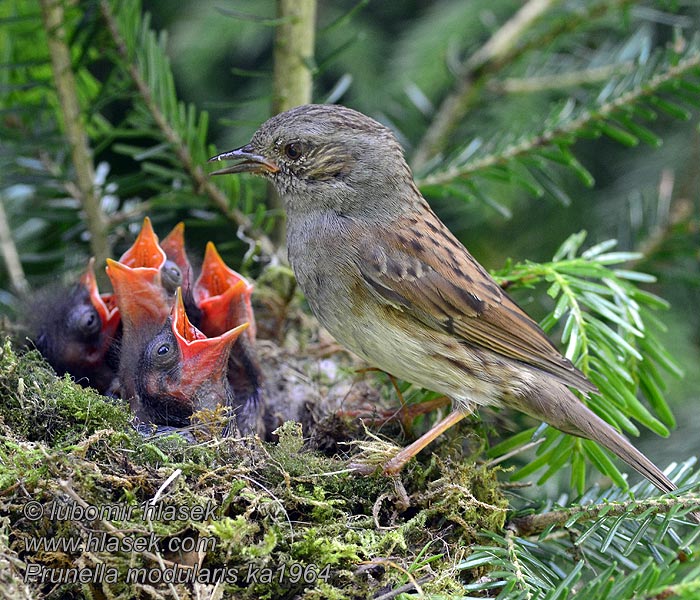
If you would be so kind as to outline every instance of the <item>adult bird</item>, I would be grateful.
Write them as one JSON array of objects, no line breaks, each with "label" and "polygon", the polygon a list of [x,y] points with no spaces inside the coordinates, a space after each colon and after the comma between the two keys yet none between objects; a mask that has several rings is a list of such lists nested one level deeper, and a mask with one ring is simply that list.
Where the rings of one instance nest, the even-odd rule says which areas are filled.
[{"label": "adult bird", "polygon": [[556,349],[537,324],[510,298],[437,217],[416,186],[401,147],[389,129],[365,115],[342,106],[304,105],[277,115],[260,126],[248,144],[210,159],[239,161],[213,174],[256,173],[272,182],[284,204],[287,216],[287,243],[289,258],[300,286],[317,318],[339,342],[373,365],[400,378],[452,397],[454,410],[446,419],[387,463],[383,470],[395,474],[415,453],[479,405],[504,405],[516,408],[569,434],[593,440],[625,461],[665,493],[677,488],[655,465],[614,428],[589,409],[569,388],[588,396],[598,389]]}]

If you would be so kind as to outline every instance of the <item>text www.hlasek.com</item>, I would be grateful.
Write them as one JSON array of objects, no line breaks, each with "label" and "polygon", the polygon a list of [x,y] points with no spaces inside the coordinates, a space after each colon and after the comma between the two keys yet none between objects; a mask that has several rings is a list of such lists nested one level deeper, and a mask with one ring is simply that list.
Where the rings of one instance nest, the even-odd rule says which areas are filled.
[{"label": "text www.hlasek.com", "polygon": [[176,537],[161,539],[154,533],[140,535],[116,536],[101,532],[89,532],[86,540],[79,537],[52,537],[26,538],[25,543],[26,550],[32,552],[42,551],[71,553],[86,552],[150,552],[155,553],[162,550],[169,552],[203,552],[215,550],[217,540],[213,537],[186,537],[182,538]]},{"label": "text www.hlasek.com", "polygon": [[[165,583],[221,583],[238,584],[299,583],[312,584],[318,580],[328,581],[331,568],[327,565],[321,568],[314,564],[291,563],[270,567],[263,567],[250,564],[244,567],[226,567],[204,568],[197,564],[192,566],[177,564],[163,568],[129,567],[126,572],[126,583],[152,584]],[[41,551],[70,553],[91,552],[150,552],[155,554],[164,550],[171,552],[203,552],[215,550],[217,539],[213,537],[192,537],[160,539],[153,533],[142,535],[110,535],[103,532],[90,532],[85,540],[81,537],[29,538],[25,539],[26,549],[31,552]],[[118,568],[99,563],[93,567],[54,568],[28,562],[23,581],[58,584],[75,583],[116,583],[121,579]]]}]

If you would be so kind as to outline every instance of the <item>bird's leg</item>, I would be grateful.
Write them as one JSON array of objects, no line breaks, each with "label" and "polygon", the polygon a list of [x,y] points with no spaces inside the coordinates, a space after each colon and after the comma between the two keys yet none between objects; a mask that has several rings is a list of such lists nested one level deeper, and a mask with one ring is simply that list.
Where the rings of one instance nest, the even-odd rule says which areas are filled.
[{"label": "bird's leg", "polygon": [[448,396],[442,396],[430,400],[412,404],[400,409],[389,409],[378,411],[376,407],[372,409],[368,408],[350,409],[339,410],[337,414],[343,417],[356,418],[360,418],[371,426],[381,426],[398,418],[406,432],[405,422],[411,423],[415,419],[420,416],[448,405],[452,402]]},{"label": "bird's leg", "polygon": [[452,411],[449,415],[411,444],[402,450],[384,465],[383,471],[385,475],[395,475],[399,473],[410,459],[416,455],[440,435],[463,419],[468,414],[460,409]]},{"label": "bird's leg", "polygon": [[[413,429],[413,421],[418,417],[434,410],[445,406],[451,403],[450,397],[442,396],[430,400],[409,405],[407,404],[399,387],[397,380],[393,375],[386,373],[390,380],[400,401],[401,408],[384,410],[377,412],[376,408],[369,416],[367,410],[342,410],[337,413],[342,416],[353,418],[359,417],[369,421],[373,426],[380,426],[395,419],[399,420],[404,431],[410,436]],[[375,367],[365,367],[355,371],[359,374],[370,372],[384,372]]]},{"label": "bird's leg", "polygon": [[415,418],[451,404],[451,399],[446,396],[439,396],[439,397],[429,400],[408,405],[403,407],[400,412],[400,419],[405,428],[405,422],[411,423]]}]

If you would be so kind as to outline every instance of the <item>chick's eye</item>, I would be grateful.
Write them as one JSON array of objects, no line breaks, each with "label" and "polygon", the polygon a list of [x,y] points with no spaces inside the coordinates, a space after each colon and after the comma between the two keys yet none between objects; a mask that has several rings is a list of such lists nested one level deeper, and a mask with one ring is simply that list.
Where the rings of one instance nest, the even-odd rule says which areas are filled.
[{"label": "chick's eye", "polygon": [[77,325],[77,329],[83,336],[91,336],[99,332],[101,325],[101,321],[97,313],[94,308],[90,307],[80,312],[76,325]]},{"label": "chick's eye", "polygon": [[302,155],[302,147],[301,143],[297,142],[292,142],[284,146],[284,152],[285,156],[291,160],[298,160]]},{"label": "chick's eye", "polygon": [[170,345],[168,344],[161,344],[157,349],[157,353],[160,357],[161,356],[167,355],[170,351]]},{"label": "chick's eye", "polygon": [[94,328],[97,323],[98,318],[95,313],[90,313],[84,316],[83,322],[83,326],[85,330],[90,330],[94,329]]}]

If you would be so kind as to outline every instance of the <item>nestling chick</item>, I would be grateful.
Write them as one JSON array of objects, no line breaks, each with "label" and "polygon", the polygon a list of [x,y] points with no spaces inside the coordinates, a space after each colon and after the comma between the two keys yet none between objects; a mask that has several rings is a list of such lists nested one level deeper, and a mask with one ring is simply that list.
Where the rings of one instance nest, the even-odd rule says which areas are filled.
[{"label": "nestling chick", "polygon": [[30,304],[28,319],[30,323],[30,337],[39,351],[59,375],[70,374],[81,385],[93,387],[102,394],[115,395],[117,386],[118,349],[120,314],[110,295],[100,295],[94,273],[94,259],[90,259],[87,269],[78,282],[69,287],[54,287],[38,293]]},{"label": "nestling chick", "polygon": [[213,410],[221,406],[234,406],[233,392],[227,380],[227,368],[229,355],[239,335],[249,326],[245,323],[218,336],[209,338],[191,324],[186,315],[181,293],[178,289],[177,299],[169,316],[160,330],[145,346],[139,358],[136,373],[136,393],[141,411],[142,420],[158,425],[184,427],[190,424],[190,419],[194,412],[206,409]]},{"label": "nestling chick", "polygon": [[255,343],[255,322],[251,302],[253,287],[247,280],[226,265],[217,251],[213,243],[209,242],[206,247],[205,255],[200,274],[193,287],[193,296],[200,313],[200,328],[207,336],[217,336],[243,323],[248,323],[249,327],[237,340],[229,358],[228,371],[228,379],[234,391],[238,425],[242,433],[256,432],[262,437],[267,437],[263,418],[266,404],[265,382]]}]

